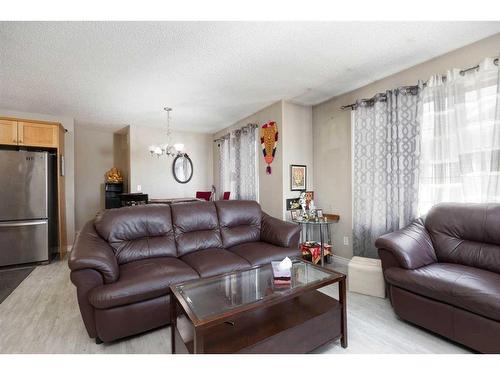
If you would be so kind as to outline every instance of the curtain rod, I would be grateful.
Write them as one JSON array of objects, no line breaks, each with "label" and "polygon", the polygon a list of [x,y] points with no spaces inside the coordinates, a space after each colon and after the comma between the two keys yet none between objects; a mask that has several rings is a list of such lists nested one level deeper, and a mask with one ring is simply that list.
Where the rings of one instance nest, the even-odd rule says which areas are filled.
[{"label": "curtain rod", "polygon": [[[254,129],[259,127],[259,125],[254,123],[250,123],[240,128],[232,130],[233,131],[241,131],[245,129],[246,128],[254,128]],[[213,140],[213,142],[219,142],[223,140],[228,138],[230,136],[230,132],[218,138]]]},{"label": "curtain rod", "polygon": [[[385,98],[385,93],[379,93],[368,99],[362,99],[357,102],[367,103],[372,102],[380,98]],[[415,85],[413,86],[405,86],[397,89],[399,90],[403,90],[407,93],[413,90],[418,90],[419,86]],[[472,67],[466,69],[460,70],[460,74],[463,75],[470,71],[479,69],[480,65],[479,64]],[[354,109],[359,105],[356,103],[351,103],[353,104],[345,105],[340,107],[341,110],[350,109]],[[499,64],[499,58],[495,58],[493,61],[494,64],[498,66]],[[426,81],[421,85],[426,87]],[[445,76],[442,77],[445,78]]]}]

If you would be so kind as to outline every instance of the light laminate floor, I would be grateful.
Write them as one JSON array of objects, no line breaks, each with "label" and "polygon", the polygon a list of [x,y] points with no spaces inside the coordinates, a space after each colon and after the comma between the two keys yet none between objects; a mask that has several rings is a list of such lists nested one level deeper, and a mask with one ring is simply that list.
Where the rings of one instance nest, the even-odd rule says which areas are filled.
[{"label": "light laminate floor", "polygon": [[[170,328],[166,327],[131,338],[108,344],[97,345],[87,336],[78,308],[75,289],[69,279],[69,271],[66,261],[58,261],[46,266],[38,266],[4,302],[0,304],[0,353],[163,353],[170,353]],[[351,353],[468,353],[468,350],[442,338],[399,320],[393,312],[388,300],[348,292],[348,329],[349,347],[344,349],[337,343],[327,344],[314,352],[319,353],[344,354]],[[338,289],[334,286],[322,289],[327,295],[338,296]]]}]

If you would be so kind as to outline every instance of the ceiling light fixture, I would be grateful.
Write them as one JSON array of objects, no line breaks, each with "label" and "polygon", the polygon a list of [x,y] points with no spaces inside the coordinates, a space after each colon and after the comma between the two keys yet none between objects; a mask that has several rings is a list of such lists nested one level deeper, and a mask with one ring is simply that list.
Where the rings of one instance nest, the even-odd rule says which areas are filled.
[{"label": "ceiling light fixture", "polygon": [[169,107],[164,107],[164,109],[167,113],[167,143],[159,145],[153,145],[149,146],[149,149],[151,156],[161,157],[162,156],[170,156],[174,157],[184,155],[184,144],[180,143],[172,144],[172,133],[170,125],[170,113],[173,109]]}]

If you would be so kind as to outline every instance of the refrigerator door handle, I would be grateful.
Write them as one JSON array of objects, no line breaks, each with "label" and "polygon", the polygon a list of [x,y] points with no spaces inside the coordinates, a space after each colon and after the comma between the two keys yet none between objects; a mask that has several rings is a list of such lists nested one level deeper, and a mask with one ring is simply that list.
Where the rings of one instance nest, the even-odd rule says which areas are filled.
[{"label": "refrigerator door handle", "polygon": [[0,227],[20,227],[25,226],[40,225],[47,224],[47,220],[40,220],[36,221],[18,221],[4,222],[0,222]]}]

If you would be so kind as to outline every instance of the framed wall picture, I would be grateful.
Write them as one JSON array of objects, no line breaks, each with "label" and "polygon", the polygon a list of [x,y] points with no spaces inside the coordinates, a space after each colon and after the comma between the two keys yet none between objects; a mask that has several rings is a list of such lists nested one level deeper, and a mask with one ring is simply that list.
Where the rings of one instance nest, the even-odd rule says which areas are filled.
[{"label": "framed wall picture", "polygon": [[290,186],[291,191],[301,191],[306,190],[307,186],[306,180],[307,178],[307,165],[290,165],[290,182],[291,188]]},{"label": "framed wall picture", "polygon": [[310,209],[311,202],[315,201],[314,200],[314,192],[312,191],[306,191],[305,195],[306,205],[307,209]]},{"label": "framed wall picture", "polygon": [[291,199],[286,199],[286,210],[288,211],[298,209],[302,208],[301,207],[299,202],[299,198],[293,198]]}]

